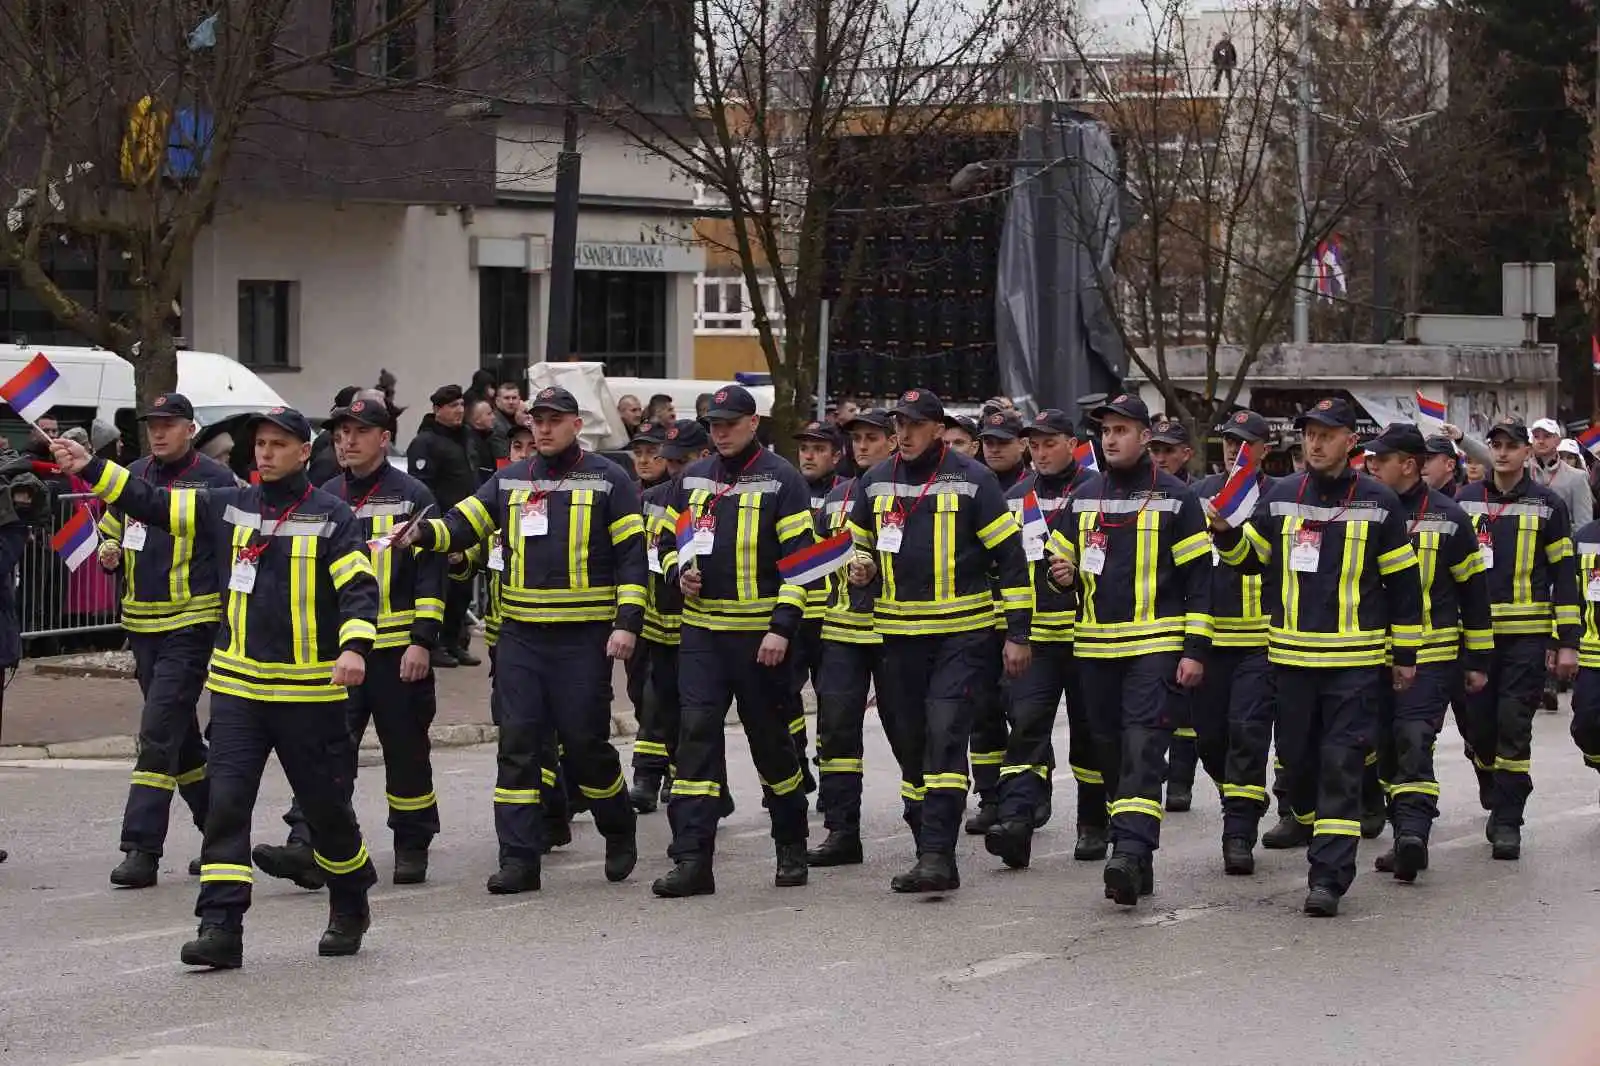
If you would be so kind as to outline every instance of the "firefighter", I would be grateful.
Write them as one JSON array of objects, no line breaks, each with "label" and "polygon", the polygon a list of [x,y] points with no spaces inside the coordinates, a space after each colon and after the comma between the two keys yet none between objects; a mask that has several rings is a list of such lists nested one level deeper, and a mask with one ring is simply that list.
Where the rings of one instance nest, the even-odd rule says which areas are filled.
[{"label": "firefighter", "polygon": [[[163,853],[174,790],[185,800],[197,828],[204,829],[209,789],[206,774],[206,747],[196,713],[221,612],[220,584],[212,539],[173,535],[124,516],[118,508],[109,508],[101,521],[100,565],[124,572],[121,611],[144,700],[135,765],[123,819],[121,849],[126,855],[109,877],[118,887],[141,888],[156,884],[158,862]],[[237,484],[228,467],[192,449],[196,429],[192,404],[180,393],[160,395],[138,418],[144,423],[150,454],[130,464],[131,475],[161,487],[178,489],[231,488]],[[198,860],[189,866],[192,875],[200,874]]]},{"label": "firefighter", "polygon": [[669,814],[673,868],[651,885],[656,896],[676,898],[715,893],[714,851],[717,822],[726,779],[725,717],[730,701],[736,702],[769,810],[776,855],[775,886],[794,887],[808,882],[806,805],[800,761],[787,729],[791,645],[807,604],[808,588],[783,582],[778,559],[815,542],[806,481],[788,462],[761,447],[755,400],[743,386],[729,385],[714,393],[706,416],[716,456],[689,465],[670,499],[668,517],[674,526],[684,514],[693,533],[680,548],[675,536],[661,535],[660,546],[666,581],[679,583],[684,599],[679,655],[680,728]]},{"label": "firefighter", "polygon": [[1425,438],[1426,456],[1423,467],[1423,478],[1431,488],[1454,498],[1456,492],[1458,453],[1455,444],[1449,437],[1442,435],[1432,435]]},{"label": "firefighter", "polygon": [[[1418,562],[1407,535],[1407,517],[1393,491],[1350,466],[1357,416],[1348,400],[1327,397],[1296,418],[1295,429],[1303,431],[1306,471],[1280,479],[1261,497],[1250,520],[1233,529],[1219,516],[1211,520],[1220,559],[1245,574],[1267,574],[1268,650],[1280,703],[1277,722],[1279,754],[1293,780],[1294,813],[1312,823],[1305,914],[1333,917],[1355,877],[1355,856],[1361,833],[1361,781],[1365,757],[1378,740],[1381,683],[1387,678],[1397,693],[1412,686],[1421,638],[1421,597]],[[1386,654],[1392,654],[1393,667],[1385,670]]]},{"label": "firefighter", "polygon": [[1519,860],[1524,807],[1532,790],[1531,765],[1532,724],[1551,667],[1560,679],[1569,679],[1577,672],[1581,617],[1568,513],[1557,493],[1534,479],[1529,472],[1530,439],[1527,426],[1509,417],[1493,425],[1486,436],[1493,455],[1493,469],[1487,479],[1464,486],[1456,499],[1470,518],[1487,573],[1495,644],[1484,689],[1465,697],[1464,740],[1477,772],[1481,804],[1489,813],[1485,831],[1495,860]]},{"label": "firefighter", "polygon": [[[835,582],[830,577],[812,591],[789,659],[794,672],[789,728],[795,740],[804,776],[804,791],[808,794],[817,791],[817,784],[807,757],[808,744],[802,690],[808,680],[816,693],[821,665],[821,634],[823,619]],[[841,481],[838,470],[845,446],[840,429],[829,423],[812,421],[795,434],[798,467],[806,482],[814,523],[820,518],[826,497]]]},{"label": "firefighter", "polygon": [[1600,771],[1600,520],[1595,520],[1574,533],[1578,593],[1582,615],[1578,671],[1573,685],[1571,735],[1586,765]]},{"label": "firefighter", "polygon": [[348,797],[355,755],[342,710],[350,688],[360,687],[376,633],[378,587],[360,528],[346,503],[312,486],[306,476],[313,431],[303,414],[276,406],[248,422],[260,484],[241,488],[169,489],[156,486],[66,440],[51,442],[58,463],[68,473],[80,473],[98,495],[130,518],[185,536],[211,539],[217,568],[227,570],[223,619],[210,662],[207,686],[211,693],[208,775],[211,785],[197,904],[199,934],[179,953],[184,964],[221,969],[242,966],[242,922],[251,900],[250,824],[265,762],[274,750],[311,826],[315,860],[328,877],[330,917],[318,949],[326,957],[357,953],[371,918],[366,895],[376,875]]},{"label": "firefighter", "polygon": [[[1166,779],[1165,809],[1170,812],[1186,812],[1191,809],[1193,784],[1199,759],[1196,731],[1193,724],[1194,700],[1190,699],[1177,705]],[[1164,417],[1154,421],[1151,430],[1149,450],[1152,461],[1159,469],[1186,484],[1191,484],[1190,465],[1195,453],[1187,426],[1180,420]]]},{"label": "firefighter", "polygon": [[979,459],[981,455],[981,446],[978,436],[978,425],[971,417],[963,415],[946,415],[943,421],[942,439],[944,444],[954,450],[971,458]]},{"label": "firefighter", "polygon": [[[1268,619],[1264,609],[1262,576],[1241,574],[1214,557],[1212,575],[1213,644],[1204,680],[1193,701],[1198,753],[1223,798],[1222,855],[1226,875],[1252,874],[1260,820],[1268,808],[1266,769],[1271,743],[1274,702],[1273,676],[1267,657]],[[1263,416],[1244,409],[1231,415],[1216,431],[1222,440],[1225,468],[1230,471],[1247,457],[1257,464],[1257,492],[1263,495],[1273,482],[1258,470],[1269,448],[1270,430]],[[1196,484],[1197,497],[1209,501],[1222,490],[1230,475],[1214,474]],[[1169,781],[1168,810],[1173,795]]]},{"label": "firefighter", "polygon": [[[879,695],[880,709],[887,682],[883,672],[882,640],[873,625],[873,607],[878,588],[877,581],[862,585],[836,581],[832,598],[823,619],[821,668],[817,677],[819,800],[827,835],[822,844],[807,853],[808,866],[826,867],[864,862],[860,831],[864,767],[864,724],[870,685]],[[897,442],[889,412],[880,408],[860,412],[841,427],[850,437],[855,467],[865,474],[892,457]],[[825,538],[846,528],[854,496],[859,492],[860,476],[836,485],[825,498],[818,521],[818,534]]]},{"label": "firefighter", "polygon": [[1104,471],[1087,478],[1072,492],[1073,526],[1066,552],[1049,564],[1056,583],[1079,582],[1079,605],[1074,637],[1080,684],[1109,801],[1111,852],[1103,873],[1106,898],[1127,907],[1153,891],[1153,853],[1158,847],[1162,816],[1161,791],[1167,752],[1179,707],[1203,678],[1211,640],[1209,548],[1205,515],[1191,489],[1159,468],[1147,454],[1151,421],[1146,405],[1137,397],[1121,394],[1097,406],[1091,415],[1099,422]]},{"label": "firefighter", "polygon": [[[373,567],[379,583],[377,634],[362,685],[353,691],[346,707],[349,732],[358,747],[370,720],[375,725],[384,755],[385,791],[395,851],[393,882],[399,886],[426,882],[429,846],[440,827],[427,732],[436,714],[436,692],[430,662],[443,618],[446,567],[444,557],[371,543],[436,503],[428,488],[387,462],[394,421],[382,394],[359,394],[347,407],[333,410],[330,422],[343,472],[321,487],[349,504],[371,549]],[[258,845],[251,856],[262,872],[308,887],[319,887],[324,879],[313,858],[310,831],[297,801],[285,818],[291,828],[286,846]],[[356,772],[353,767],[349,779],[353,788]]]},{"label": "firefighter", "polygon": [[1494,644],[1482,556],[1466,514],[1449,495],[1429,487],[1422,475],[1430,453],[1420,430],[1408,423],[1395,423],[1366,445],[1375,477],[1396,493],[1407,516],[1407,529],[1419,562],[1422,585],[1422,643],[1418,652],[1416,680],[1408,689],[1385,693],[1379,740],[1379,772],[1394,835],[1392,848],[1376,860],[1375,868],[1410,883],[1428,866],[1428,840],[1432,822],[1437,816],[1440,787],[1435,775],[1432,751],[1453,692],[1463,687],[1469,696],[1482,690],[1487,681],[1486,668]]},{"label": "firefighter", "polygon": [[905,893],[944,892],[961,886],[954,852],[968,789],[968,746],[981,686],[991,682],[995,603],[990,584],[991,568],[998,571],[1002,602],[1007,609],[1007,633],[1002,652],[1005,675],[1016,678],[1028,667],[1033,591],[1018,526],[992,472],[943,443],[944,411],[940,398],[925,389],[904,392],[893,412],[898,445],[894,458],[862,476],[848,518],[859,546],[874,557],[851,564],[850,581],[859,585],[882,579],[874,610],[875,627],[883,639],[885,686],[879,690],[879,701],[900,770],[904,817],[912,832],[918,858],[912,868],[890,880],[893,891]]},{"label": "firefighter", "polygon": [[[641,425],[630,444],[634,470],[638,478],[641,499],[653,489],[665,484],[672,479],[662,452],[668,427],[655,421]],[[636,643],[634,650],[625,665],[627,695],[634,711],[638,734],[642,735],[650,729],[647,720],[653,708],[647,694],[650,683],[647,642],[641,640]],[[630,792],[630,800],[638,813],[648,813],[656,809],[653,803],[646,808],[641,806],[637,797]],[[649,598],[647,593],[646,626],[650,611]],[[646,514],[647,542],[649,521]]]},{"label": "firefighter", "polygon": [[[1021,519],[1024,553],[1033,570],[1036,605],[1029,634],[1032,654],[1028,668],[1009,687],[1007,706],[1009,735],[999,770],[999,819],[986,833],[985,849],[1016,869],[1030,864],[1032,832],[1040,825],[1039,806],[1048,802],[1050,777],[1054,764],[1050,742],[1058,703],[1066,700],[1069,725],[1069,763],[1078,785],[1076,860],[1104,861],[1108,840],[1104,779],[1098,769],[1072,648],[1077,601],[1074,586],[1054,583],[1049,573],[1049,556],[1067,556],[1073,528],[1069,492],[1088,475],[1075,464],[1077,436],[1071,419],[1058,409],[1042,411],[1022,432],[1029,448],[1034,472],[1009,489],[1006,502]],[[1026,504],[1030,497],[1037,502],[1042,528],[1029,527]]]}]

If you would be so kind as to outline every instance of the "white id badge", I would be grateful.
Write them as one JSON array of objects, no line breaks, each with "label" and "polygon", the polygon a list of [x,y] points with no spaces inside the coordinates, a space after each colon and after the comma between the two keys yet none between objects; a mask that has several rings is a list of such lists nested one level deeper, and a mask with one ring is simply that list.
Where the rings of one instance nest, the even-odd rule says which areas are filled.
[{"label": "white id badge", "polygon": [[712,554],[714,543],[715,519],[708,517],[704,517],[696,521],[690,545],[691,555],[695,557],[708,557]]},{"label": "white id badge", "polygon": [[248,594],[252,592],[256,583],[257,571],[257,565],[254,561],[240,558],[235,561],[230,577],[228,588],[232,591]]},{"label": "white id badge", "polygon": [[1091,575],[1099,575],[1103,573],[1107,554],[1107,539],[1104,532],[1093,530],[1087,534],[1084,547],[1079,562],[1079,569]]},{"label": "white id badge", "polygon": [[1314,573],[1319,570],[1321,531],[1300,529],[1295,531],[1290,551],[1290,567],[1293,572]]},{"label": "white id badge", "polygon": [[1031,562],[1043,561],[1045,554],[1045,546],[1043,538],[1024,535],[1023,546],[1026,559]]},{"label": "white id badge", "polygon": [[487,567],[492,571],[501,572],[505,571],[505,557],[503,545],[497,540],[489,548]]},{"label": "white id badge", "polygon": [[663,570],[660,558],[659,549],[656,544],[652,543],[647,545],[646,549],[648,569],[651,573],[662,574]]},{"label": "white id badge", "polygon": [[1590,571],[1588,579],[1586,583],[1586,599],[1590,602],[1600,602],[1600,569],[1595,569]]},{"label": "white id badge", "polygon": [[129,550],[142,550],[146,547],[147,528],[145,524],[141,522],[130,520],[125,525],[122,538],[122,547]]},{"label": "white id badge", "polygon": [[537,502],[529,501],[523,504],[521,515],[521,532],[524,537],[543,536],[548,534],[549,526],[548,509],[546,503],[542,500]]},{"label": "white id badge", "polygon": [[876,542],[877,550],[886,554],[897,554],[901,548],[903,536],[903,528],[897,524],[886,524],[879,530]]},{"label": "white id badge", "polygon": [[1481,531],[1478,535],[1479,551],[1485,569],[1490,570],[1494,569],[1494,548],[1492,538],[1488,531]]}]

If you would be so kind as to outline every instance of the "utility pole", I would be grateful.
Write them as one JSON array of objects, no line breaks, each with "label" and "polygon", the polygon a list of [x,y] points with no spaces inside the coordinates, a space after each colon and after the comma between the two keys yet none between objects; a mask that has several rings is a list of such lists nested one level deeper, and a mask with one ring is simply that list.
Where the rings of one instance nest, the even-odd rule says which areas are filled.
[{"label": "utility pole", "polygon": [[1302,251],[1298,283],[1295,289],[1293,331],[1295,344],[1309,343],[1309,294],[1314,282],[1311,260],[1312,250],[1306,246],[1310,228],[1309,207],[1312,185],[1310,178],[1312,101],[1311,70],[1311,13],[1309,0],[1298,0],[1299,34],[1297,57],[1297,109],[1296,140],[1299,189],[1296,206],[1297,241]]},{"label": "utility pole", "polygon": [[557,160],[549,278],[549,303],[545,349],[545,361],[559,361],[571,358],[575,285],[575,263],[580,191],[581,154],[578,150],[578,116],[575,101],[568,101],[563,117],[563,144]]}]

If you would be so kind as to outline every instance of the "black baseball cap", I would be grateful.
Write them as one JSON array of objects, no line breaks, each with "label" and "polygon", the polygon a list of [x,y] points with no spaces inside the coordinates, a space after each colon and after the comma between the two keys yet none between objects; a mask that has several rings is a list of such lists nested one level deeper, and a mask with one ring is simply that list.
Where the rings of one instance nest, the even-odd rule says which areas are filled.
[{"label": "black baseball cap", "polygon": [[328,423],[331,428],[346,420],[381,429],[392,429],[392,421],[387,406],[362,397],[351,400],[348,406],[337,408],[332,412]]},{"label": "black baseball cap", "polygon": [[828,444],[837,449],[843,449],[843,440],[840,431],[832,424],[815,420],[808,423],[793,435],[793,439],[798,441],[805,440],[820,441]]},{"label": "black baseball cap", "polygon": [[1241,410],[1235,412],[1216,429],[1221,436],[1229,437],[1249,443],[1260,443],[1268,440],[1271,435],[1270,428],[1265,418],[1258,413],[1248,410]]},{"label": "black baseball cap", "polygon": [[284,430],[304,443],[308,443],[312,440],[313,434],[310,422],[302,413],[292,408],[279,406],[251,416],[246,424],[252,437],[262,422],[268,422]]},{"label": "black baseball cap", "polygon": [[1394,453],[1420,457],[1426,453],[1426,443],[1421,431],[1412,423],[1391,423],[1376,437],[1365,444],[1365,450],[1372,455],[1382,455]]},{"label": "black baseball cap", "polygon": [[1329,397],[1318,401],[1312,408],[1297,415],[1293,423],[1296,430],[1303,430],[1308,421],[1331,427],[1340,427],[1355,431],[1357,424],[1356,416],[1353,406],[1341,397]]},{"label": "black baseball cap", "polygon": [[706,430],[697,419],[680,419],[672,425],[665,428],[661,454],[665,458],[677,460],[686,458],[710,447],[710,440]]},{"label": "black baseball cap", "polygon": [[512,420],[507,430],[508,439],[524,433],[532,436],[533,430],[531,420],[526,413],[522,413]]},{"label": "black baseball cap", "polygon": [[1021,431],[1023,436],[1034,435],[1048,435],[1059,434],[1076,438],[1078,434],[1077,429],[1071,417],[1059,409],[1051,408],[1042,411],[1035,415],[1030,424]]},{"label": "black baseball cap", "polygon": [[742,385],[730,384],[719,389],[712,395],[709,407],[704,417],[708,420],[728,420],[757,415],[757,406],[753,395]]},{"label": "black baseball cap", "polygon": [[571,392],[558,386],[550,386],[541,389],[533,396],[527,407],[527,411],[545,410],[563,414],[579,414],[578,402]]},{"label": "black baseball cap", "polygon": [[1446,455],[1454,459],[1458,459],[1458,449],[1453,440],[1443,435],[1432,435],[1425,438],[1425,450],[1428,455]]},{"label": "black baseball cap", "polygon": [[979,428],[975,420],[969,416],[963,415],[947,415],[943,419],[943,423],[947,429],[956,429],[966,433],[976,439],[978,435]]},{"label": "black baseball cap", "polygon": [[157,418],[166,418],[194,420],[194,409],[189,399],[181,393],[173,392],[159,395],[145,411],[137,415],[137,420],[142,421]]},{"label": "black baseball cap", "polygon": [[917,422],[934,421],[944,423],[945,413],[942,402],[937,395],[926,389],[914,388],[903,393],[897,405],[890,411],[891,415]]},{"label": "black baseball cap", "polygon": [[894,434],[894,429],[892,419],[888,411],[882,408],[872,408],[859,411],[856,415],[842,425],[842,429],[847,433],[851,432],[859,425],[864,427],[877,428],[888,434]]},{"label": "black baseball cap", "polygon": [[1022,416],[1013,410],[1002,409],[991,412],[984,418],[978,434],[980,438],[986,437],[1001,440],[1015,440],[1025,431]]},{"label": "black baseball cap", "polygon": [[451,404],[464,398],[464,393],[459,385],[449,384],[440,387],[433,392],[430,397],[430,403],[436,408]]},{"label": "black baseball cap", "polygon": [[630,441],[630,446],[636,444],[663,444],[666,438],[667,426],[657,422],[648,422],[641,425]]},{"label": "black baseball cap", "polygon": [[1506,417],[1495,423],[1486,434],[1486,440],[1491,441],[1499,434],[1508,436],[1520,443],[1527,444],[1531,442],[1529,430],[1526,424],[1519,419],[1512,417]]},{"label": "black baseball cap", "polygon": [[1152,429],[1151,442],[1179,446],[1191,444],[1189,432],[1185,424],[1177,419],[1164,418],[1155,423]]},{"label": "black baseball cap", "polygon": [[1115,414],[1138,422],[1146,426],[1150,426],[1150,416],[1147,405],[1138,397],[1130,394],[1122,393],[1097,405],[1090,413],[1091,417],[1100,421],[1108,414]]}]

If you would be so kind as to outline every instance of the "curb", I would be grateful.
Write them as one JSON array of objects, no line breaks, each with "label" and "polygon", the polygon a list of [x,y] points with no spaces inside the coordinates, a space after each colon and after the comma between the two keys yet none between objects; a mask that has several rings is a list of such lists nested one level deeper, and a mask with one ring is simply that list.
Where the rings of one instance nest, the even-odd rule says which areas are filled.
[{"label": "curb", "polygon": [[106,667],[77,664],[54,663],[41,661],[32,665],[31,672],[36,676],[67,679],[90,678],[121,680],[129,680],[136,679],[136,674],[132,671],[114,667]]}]

